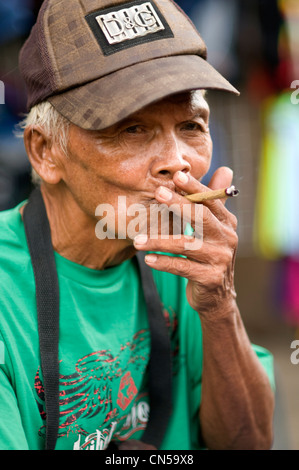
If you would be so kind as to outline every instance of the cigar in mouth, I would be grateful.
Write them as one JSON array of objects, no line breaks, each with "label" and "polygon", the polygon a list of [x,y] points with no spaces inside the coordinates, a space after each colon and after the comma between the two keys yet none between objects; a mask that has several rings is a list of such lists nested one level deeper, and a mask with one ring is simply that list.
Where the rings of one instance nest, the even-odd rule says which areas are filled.
[{"label": "cigar in mouth", "polygon": [[230,187],[222,189],[216,190],[212,190],[205,192],[198,193],[186,195],[185,198],[192,202],[198,203],[210,200],[221,199],[229,197],[234,197],[238,195],[239,194],[239,190],[234,187],[236,186],[230,186]]}]

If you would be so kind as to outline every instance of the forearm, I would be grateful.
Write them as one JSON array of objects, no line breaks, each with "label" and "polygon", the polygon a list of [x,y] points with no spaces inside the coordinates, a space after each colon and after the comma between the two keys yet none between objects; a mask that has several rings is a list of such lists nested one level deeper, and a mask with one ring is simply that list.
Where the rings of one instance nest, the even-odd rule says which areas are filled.
[{"label": "forearm", "polygon": [[[149,265],[155,269],[171,273],[188,279],[186,291],[187,300],[193,309],[199,313],[202,322],[203,338],[203,365],[202,396],[200,414],[202,434],[208,447],[212,449],[266,449],[271,447],[272,437],[273,396],[269,380],[252,347],[246,333],[235,301],[234,276],[234,266],[238,242],[236,217],[226,209],[222,201],[205,201],[201,208],[201,215],[203,234],[196,232],[196,206],[192,206],[193,213],[190,223],[194,230],[194,238],[187,237],[162,239],[133,240],[136,250],[153,251],[156,255],[144,258]],[[173,178],[175,184],[180,190],[190,194],[208,189],[191,175],[187,175],[187,180],[183,183],[178,172]],[[155,195],[158,202],[177,207],[177,213],[183,215],[186,198],[172,191],[166,199],[158,188]],[[214,174],[210,183],[210,189],[218,189],[231,185],[232,172],[225,168],[220,168]],[[168,253],[184,256],[167,256]]]},{"label": "forearm", "polygon": [[235,303],[231,310],[223,311],[218,315],[211,313],[201,318],[202,323],[204,358],[203,367],[202,398],[200,412],[200,419],[203,437],[208,448],[213,449],[270,449],[272,442],[272,420],[274,404],[273,393],[266,373],[251,345]]}]

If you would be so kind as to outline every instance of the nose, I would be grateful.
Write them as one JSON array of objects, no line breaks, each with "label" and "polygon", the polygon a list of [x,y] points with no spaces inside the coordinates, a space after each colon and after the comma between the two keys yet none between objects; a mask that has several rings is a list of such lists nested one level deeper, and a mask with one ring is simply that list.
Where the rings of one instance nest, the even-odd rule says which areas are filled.
[{"label": "nose", "polygon": [[155,159],[151,168],[151,173],[155,178],[172,179],[174,174],[178,171],[188,173],[191,169],[191,165],[188,160],[188,156],[185,154],[184,150],[185,146],[174,134],[163,139],[163,142],[159,149],[158,153]]}]

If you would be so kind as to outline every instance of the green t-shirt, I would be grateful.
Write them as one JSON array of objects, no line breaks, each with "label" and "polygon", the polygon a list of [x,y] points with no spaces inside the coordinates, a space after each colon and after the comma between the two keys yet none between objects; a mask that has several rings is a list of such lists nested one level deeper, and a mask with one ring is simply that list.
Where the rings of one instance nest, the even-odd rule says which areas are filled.
[{"label": "green t-shirt", "polygon": [[[147,384],[147,369],[150,341],[146,310],[136,264],[132,259],[118,266],[101,271],[94,270],[75,264],[55,253],[60,289],[60,327],[59,350],[60,372],[60,424],[56,450],[101,450],[107,447],[111,439],[140,439],[145,428],[149,412]],[[42,374],[40,364],[34,277],[19,207],[0,213],[0,450],[43,450],[45,443],[45,406]],[[186,280],[173,275],[152,270],[163,305],[171,339],[173,359],[173,410],[162,448],[166,450],[191,450],[200,448],[200,435],[198,415],[201,395],[202,357],[202,340],[199,316],[188,304],[185,296]],[[272,355],[262,348],[253,345],[273,385]]]}]

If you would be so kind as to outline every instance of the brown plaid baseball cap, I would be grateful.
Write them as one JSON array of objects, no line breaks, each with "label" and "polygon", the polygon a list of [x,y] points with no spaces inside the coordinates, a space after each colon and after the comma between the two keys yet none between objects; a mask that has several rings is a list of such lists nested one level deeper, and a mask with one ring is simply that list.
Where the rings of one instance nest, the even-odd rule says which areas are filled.
[{"label": "brown plaid baseball cap", "polygon": [[219,89],[239,94],[237,90],[207,62],[206,46],[192,22],[172,0],[44,0],[36,22],[20,53],[20,69],[26,84],[28,100],[28,110],[39,103],[47,100],[66,118],[81,128],[92,130],[103,129],[118,122],[144,107],[169,95],[197,89]]}]

